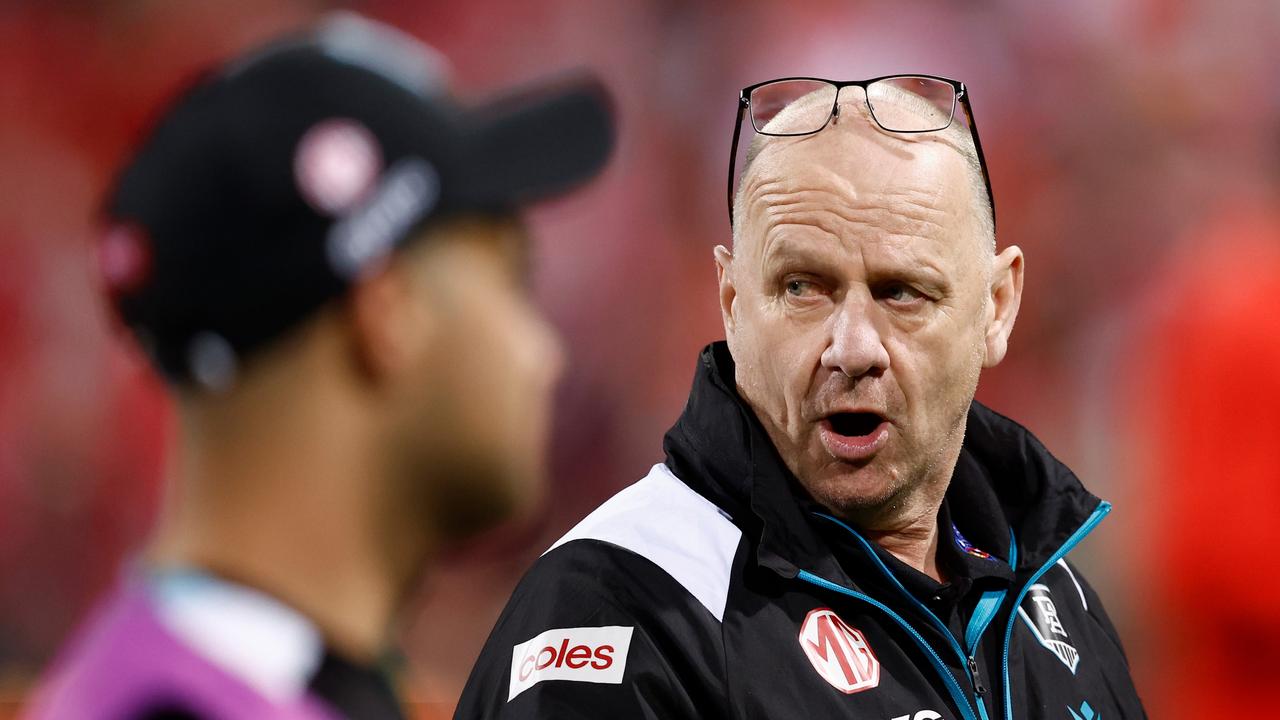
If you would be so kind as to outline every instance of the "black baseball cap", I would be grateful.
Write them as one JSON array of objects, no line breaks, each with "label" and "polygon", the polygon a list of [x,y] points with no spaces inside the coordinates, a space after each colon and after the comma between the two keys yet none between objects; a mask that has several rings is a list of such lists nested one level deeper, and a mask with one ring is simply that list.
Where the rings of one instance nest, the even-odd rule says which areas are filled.
[{"label": "black baseball cap", "polygon": [[239,359],[296,324],[433,221],[461,214],[509,215],[525,204],[565,192],[598,174],[609,156],[614,137],[610,105],[601,84],[584,75],[566,76],[509,94],[479,107],[464,107],[447,93],[447,64],[437,52],[404,33],[348,12],[326,18],[307,34],[277,41],[205,74],[166,111],[121,174],[107,202],[108,227],[99,246],[102,268],[114,306],[161,371],[172,380],[219,388],[231,384]]}]

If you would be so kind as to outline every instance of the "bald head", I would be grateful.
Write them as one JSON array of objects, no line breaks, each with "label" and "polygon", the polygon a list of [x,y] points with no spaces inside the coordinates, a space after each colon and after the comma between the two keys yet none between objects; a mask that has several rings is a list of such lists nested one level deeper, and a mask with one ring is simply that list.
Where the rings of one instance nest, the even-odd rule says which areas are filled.
[{"label": "bald head", "polygon": [[[994,219],[981,166],[970,131],[963,122],[953,121],[945,130],[923,134],[889,133],[881,129],[872,117],[862,88],[846,87],[840,93],[837,115],[821,133],[836,131],[861,132],[867,141],[888,145],[897,140],[909,148],[911,143],[926,142],[938,143],[951,149],[965,163],[964,189],[968,191],[970,201],[967,211],[956,221],[971,228],[981,247],[993,254],[995,247]],[[773,136],[755,133],[747,149],[734,200],[734,246],[739,246],[749,199],[745,191],[751,183],[757,160],[772,146],[792,146],[798,138]],[[787,126],[821,126],[831,111],[831,99],[828,91],[815,91],[793,102],[781,110],[764,129],[768,131]],[[881,83],[876,90],[875,104],[882,121],[889,115],[912,115],[922,118],[937,114],[937,109],[930,101],[896,86]]]},{"label": "bald head", "polygon": [[[870,117],[862,94],[851,87],[837,115],[821,132],[800,136],[758,136],[752,144],[735,205],[735,248],[716,248],[720,306],[739,393],[751,407],[790,470],[816,501],[864,528],[886,532],[933,521],[960,450],[968,410],[982,369],[1001,362],[1017,311],[1022,287],[1022,253],[1015,245],[995,254],[989,212],[969,132],[958,123],[939,133],[888,133]],[[808,95],[772,119],[782,127],[820,127],[831,103]],[[890,113],[936,112],[914,96],[876,95],[876,116],[886,121]]]}]

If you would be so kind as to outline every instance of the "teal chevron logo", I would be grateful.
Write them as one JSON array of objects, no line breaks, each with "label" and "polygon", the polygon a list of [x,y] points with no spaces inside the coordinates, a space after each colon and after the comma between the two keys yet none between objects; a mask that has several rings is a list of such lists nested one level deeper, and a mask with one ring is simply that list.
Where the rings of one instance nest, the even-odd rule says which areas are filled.
[{"label": "teal chevron logo", "polygon": [[1078,712],[1074,709],[1067,707],[1071,715],[1073,720],[1101,720],[1100,715],[1096,714],[1087,701],[1082,703]]}]

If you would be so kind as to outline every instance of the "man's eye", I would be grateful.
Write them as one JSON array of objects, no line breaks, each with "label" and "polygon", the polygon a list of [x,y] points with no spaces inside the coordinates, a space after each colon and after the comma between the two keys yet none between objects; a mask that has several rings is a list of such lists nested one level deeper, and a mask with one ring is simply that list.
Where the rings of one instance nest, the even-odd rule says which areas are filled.
[{"label": "man's eye", "polygon": [[891,283],[881,288],[878,294],[881,298],[895,302],[902,303],[910,303],[920,299],[925,298],[923,294],[912,286],[902,283]]},{"label": "man's eye", "polygon": [[817,293],[819,288],[813,283],[803,279],[791,279],[786,282],[786,290],[791,296],[802,297],[809,296]]}]

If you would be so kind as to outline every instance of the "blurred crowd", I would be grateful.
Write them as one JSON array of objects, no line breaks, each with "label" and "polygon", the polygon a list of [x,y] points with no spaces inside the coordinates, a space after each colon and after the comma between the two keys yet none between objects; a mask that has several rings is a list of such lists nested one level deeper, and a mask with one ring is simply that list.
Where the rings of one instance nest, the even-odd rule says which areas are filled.
[{"label": "blurred crowd", "polygon": [[1023,246],[1028,261],[1027,292],[1007,361],[984,376],[978,398],[1026,425],[1117,510],[1084,547],[1082,561],[1108,599],[1153,718],[1253,716],[1280,682],[1280,585],[1271,548],[1280,540],[1280,317],[1267,303],[1280,293],[1280,5],[1269,0],[825,1],[702,0],[471,0],[464,2],[269,0],[62,0],[0,4],[0,696],[1,718],[144,537],[161,498],[170,445],[170,413],[157,382],[104,309],[93,250],[101,195],[158,105],[209,63],[338,7],[392,22],[442,50],[454,64],[456,90],[465,98],[558,69],[589,67],[604,76],[618,104],[620,147],[605,177],[585,193],[535,211],[535,291],[570,347],[570,368],[560,390],[548,496],[541,514],[456,553],[447,568],[427,579],[426,601],[404,632],[404,683],[425,714],[449,713],[478,649],[521,570],[575,520],[661,458],[660,436],[681,410],[699,347],[720,336],[711,248],[729,238],[723,190],[738,88],[771,77],[803,74],[845,80],[916,71],[958,78],[970,88],[996,197],[998,242]]}]

